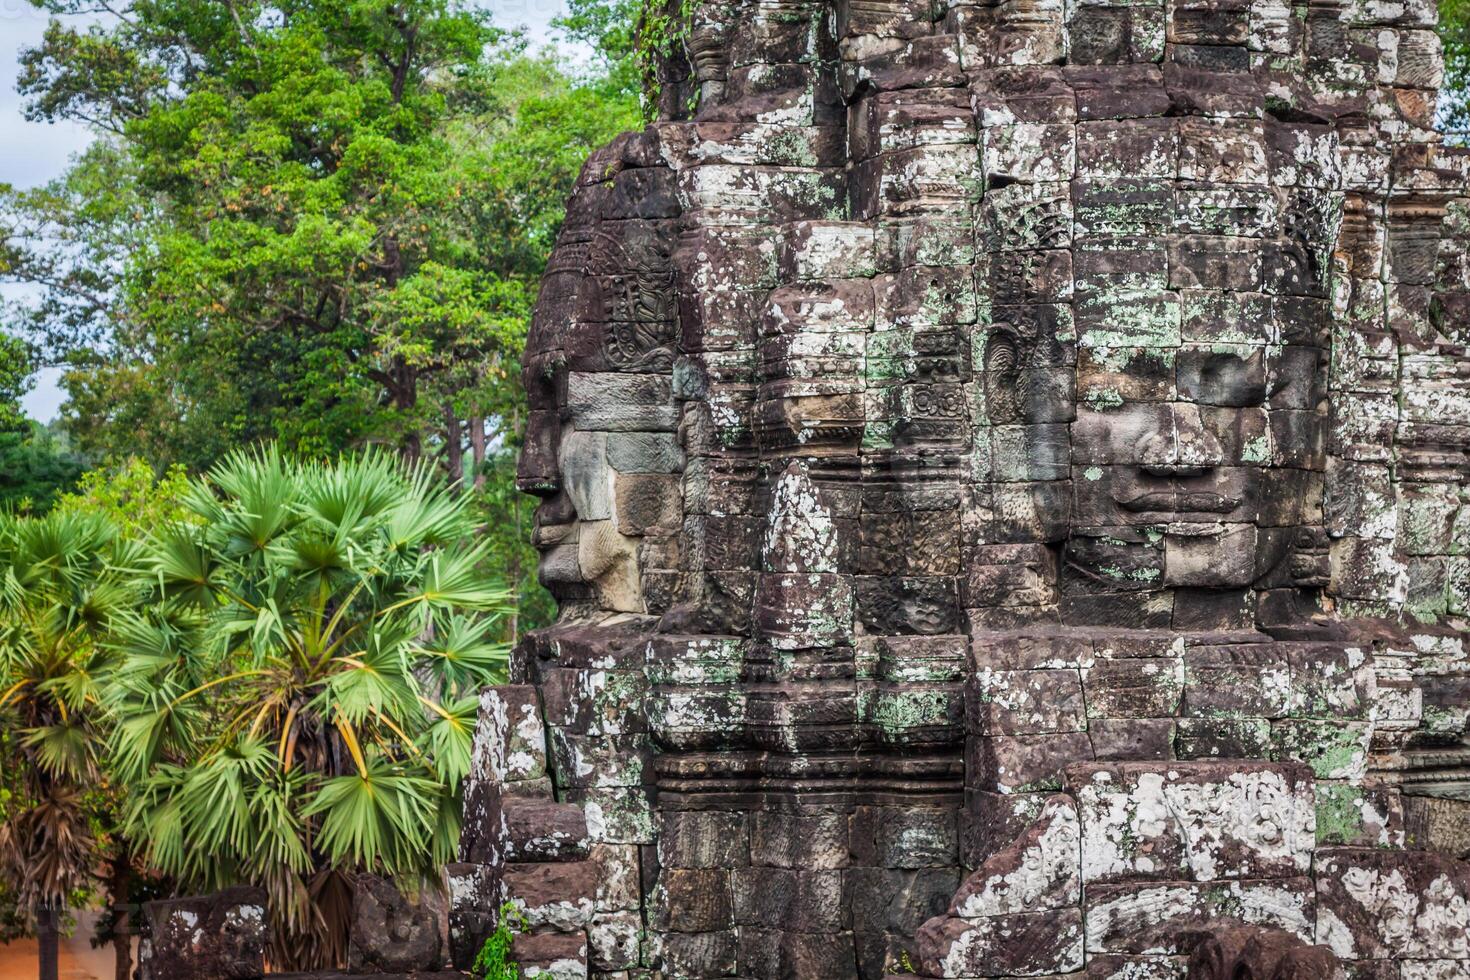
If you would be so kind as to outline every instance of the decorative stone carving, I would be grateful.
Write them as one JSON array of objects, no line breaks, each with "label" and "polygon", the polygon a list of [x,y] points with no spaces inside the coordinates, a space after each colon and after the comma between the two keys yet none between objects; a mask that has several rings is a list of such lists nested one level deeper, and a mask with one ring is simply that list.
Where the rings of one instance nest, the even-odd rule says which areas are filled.
[{"label": "decorative stone carving", "polygon": [[[687,54],[659,64],[659,120],[595,153],[580,177],[536,307],[524,365],[531,409],[519,485],[542,498],[534,533],[561,618],[517,648],[512,687],[487,697],[480,730],[487,751],[468,784],[465,857],[503,886],[550,859],[597,866],[538,927],[542,961],[600,976],[876,977],[908,967],[944,977],[1067,973],[1181,976],[1204,937],[1263,976],[1331,967],[1265,939],[1229,946],[1243,923],[1326,944],[1341,959],[1464,971],[1456,935],[1395,947],[1319,873],[1322,862],[1393,853],[1409,896],[1454,904],[1418,847],[1455,851],[1457,810],[1422,802],[1470,796],[1465,483],[1470,432],[1465,313],[1470,307],[1470,154],[1443,146],[1430,126],[1440,69],[1432,6],[1207,1],[942,3],[695,3]],[[588,853],[540,854],[513,814],[553,799],[584,814]],[[1052,879],[1064,813],[1074,814],[1080,892]],[[508,697],[545,733],[539,756],[501,710]],[[1353,940],[1322,935],[1324,902]],[[1389,872],[1344,864],[1352,879]]]}]

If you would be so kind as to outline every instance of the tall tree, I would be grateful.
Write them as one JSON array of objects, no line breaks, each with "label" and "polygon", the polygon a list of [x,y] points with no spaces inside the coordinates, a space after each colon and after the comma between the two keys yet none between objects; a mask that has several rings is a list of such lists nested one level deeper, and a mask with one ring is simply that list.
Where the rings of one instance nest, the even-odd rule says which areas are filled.
[{"label": "tall tree", "polygon": [[602,76],[610,88],[637,96],[641,91],[641,74],[638,64],[638,32],[640,20],[647,6],[644,0],[567,0],[564,13],[552,22],[571,39],[588,47],[595,53]]},{"label": "tall tree", "polygon": [[[67,173],[45,187],[24,191],[0,187],[0,278],[32,287],[5,318],[30,336],[47,362],[65,364],[63,422],[77,449],[94,459],[140,457],[159,471],[176,462],[200,473],[240,445],[264,438],[321,458],[364,443],[391,444],[407,457],[434,458],[454,480],[475,490],[487,528],[526,527],[519,499],[486,481],[504,477],[525,416],[518,365],[536,287],[577,172],[590,151],[638,121],[637,100],[610,60],[604,72],[570,73],[553,53],[534,54],[456,0],[291,0],[129,0],[101,27],[50,26],[41,45],[24,55],[21,85],[32,119],[83,121],[101,136]],[[540,597],[526,542],[500,537],[492,561],[515,572],[519,591]],[[61,15],[91,9],[93,0],[43,0]]]},{"label": "tall tree", "polygon": [[[67,423],[88,451],[206,467],[234,445],[266,436],[319,456],[365,442],[389,442],[410,458],[433,452],[451,467],[503,436],[531,297],[574,174],[587,152],[636,119],[630,96],[570,80],[551,56],[536,56],[457,0],[363,3],[358,0],[134,0],[106,25],[79,29],[53,22],[40,46],[24,54],[20,86],[32,118],[82,120],[107,136],[51,186],[24,192],[0,188],[0,275],[40,287],[40,299],[11,314],[30,327],[50,359],[69,363]],[[46,6],[63,13],[90,8],[92,0],[52,0]]]},{"label": "tall tree", "polygon": [[0,431],[0,510],[24,514],[39,515],[48,512],[58,495],[68,490],[85,470],[85,459],[70,449],[68,434],[56,424],[46,425],[27,420],[24,429],[17,431]]},{"label": "tall tree", "polygon": [[20,399],[33,387],[35,364],[33,351],[25,341],[6,333],[0,333],[0,432],[24,432],[28,428]]},{"label": "tall tree", "polygon": [[[56,496],[72,484],[84,468],[81,458],[70,450],[65,434],[26,418],[20,399],[33,387],[37,352],[31,345],[11,334],[0,332],[0,509],[10,512],[41,514],[47,510]],[[0,252],[0,268],[5,258]]]},{"label": "tall tree", "polygon": [[0,771],[11,774],[0,800],[0,875],[39,939],[40,980],[56,980],[59,922],[68,908],[94,881],[94,869],[106,855],[105,827],[114,798],[108,791],[104,744],[108,731],[108,715],[101,700],[101,686],[112,656],[103,641],[112,618],[130,603],[131,593],[118,568],[127,558],[113,527],[98,515],[58,513],[39,519],[0,515],[0,698]]}]

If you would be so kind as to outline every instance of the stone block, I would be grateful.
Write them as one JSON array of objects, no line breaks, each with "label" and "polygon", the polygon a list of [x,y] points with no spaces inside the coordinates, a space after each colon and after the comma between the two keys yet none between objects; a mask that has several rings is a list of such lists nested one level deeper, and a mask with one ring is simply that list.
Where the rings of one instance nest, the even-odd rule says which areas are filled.
[{"label": "stone block", "polygon": [[1235,880],[1220,882],[1136,882],[1088,885],[1086,916],[1086,946],[1088,953],[1128,953],[1158,955],[1180,955],[1190,949],[1201,925],[1220,918],[1281,929],[1309,943],[1313,942],[1314,898],[1312,881],[1304,877],[1263,881]]},{"label": "stone block", "polygon": [[925,923],[917,936],[918,966],[924,976],[939,978],[967,978],[987,976],[1032,976],[1070,973],[1081,969],[1083,962],[1083,923],[1080,911],[1074,908],[1045,912],[1027,913],[969,920],[953,916],[938,917]]},{"label": "stone block", "polygon": [[631,536],[674,533],[682,524],[681,486],[678,476],[663,474],[625,474],[615,481],[612,514],[615,525],[620,533]]},{"label": "stone block", "polygon": [[717,932],[668,933],[659,937],[654,956],[655,965],[661,965],[666,975],[693,977],[712,977],[734,975],[737,965],[739,945],[736,930],[722,930]]},{"label": "stone block", "polygon": [[577,429],[589,432],[672,432],[677,426],[669,378],[650,374],[632,374],[571,372],[567,392],[567,408]]},{"label": "stone block", "polygon": [[849,863],[849,819],[845,814],[812,810],[801,811],[769,810],[757,812],[751,815],[750,861],[753,865],[786,868],[832,869],[846,867]]},{"label": "stone block", "polygon": [[1382,785],[1318,782],[1315,788],[1316,810],[1316,838],[1319,845],[1365,847],[1401,847],[1405,845],[1405,810],[1397,790]]},{"label": "stone block", "polygon": [[594,905],[598,912],[632,910],[640,908],[642,894],[639,846],[635,844],[598,843],[589,848],[588,859],[597,866],[595,900]]},{"label": "stone block", "polygon": [[606,434],[606,457],[609,467],[620,473],[677,473],[683,470],[685,460],[684,453],[673,434],[660,432],[619,432]]},{"label": "stone block", "polygon": [[855,936],[850,932],[804,932],[793,930],[744,928],[739,932],[739,976],[771,976],[810,977],[814,980],[846,980],[857,975]]},{"label": "stone block", "polygon": [[1343,965],[1328,947],[1309,945],[1297,937],[1282,930],[1259,926],[1221,924],[1207,934],[1192,952],[1187,962],[1187,976],[1204,980],[1219,980],[1249,976],[1290,976],[1306,980],[1331,980],[1344,975]]},{"label": "stone block", "polygon": [[520,934],[513,938],[508,956],[510,960],[517,963],[527,980],[584,980],[588,975],[588,949],[586,935],[582,932],[570,933],[539,930]]},{"label": "stone block", "polygon": [[1085,732],[1050,734],[1010,736],[972,736],[967,739],[967,778],[975,789],[1004,793],[1026,793],[1060,788],[1062,770],[1071,763],[1092,760],[1092,746]]},{"label": "stone block", "polygon": [[479,714],[472,748],[471,779],[503,784],[516,781],[537,779],[546,775],[546,745],[538,694],[534,687],[527,685],[501,685],[485,689],[481,694]]},{"label": "stone block", "polygon": [[1050,794],[1043,792],[1019,794],[1005,794],[973,789],[967,793],[967,801],[959,816],[962,864],[969,869],[977,868],[993,854],[1007,847],[1038,818]]},{"label": "stone block", "polygon": [[511,861],[539,861],[578,860],[587,856],[589,843],[585,815],[580,807],[569,804],[560,804],[544,799],[519,799],[511,798],[503,806],[505,825],[505,858]]},{"label": "stone block", "polygon": [[553,773],[558,789],[597,787],[638,787],[646,781],[650,747],[648,735],[641,733],[595,736],[580,735],[567,728],[553,726],[548,730],[553,764]]},{"label": "stone block", "polygon": [[140,968],[147,980],[258,980],[265,972],[264,956],[269,939],[265,892],[255,888],[233,887],[210,895],[144,903],[143,910],[150,936]]},{"label": "stone block", "polygon": [[450,960],[458,969],[469,969],[484,942],[494,930],[497,912],[503,899],[499,877],[488,865],[468,863],[450,863],[445,869],[449,905],[448,916],[448,933]]},{"label": "stone block", "polygon": [[660,814],[660,832],[657,846],[660,863],[664,868],[730,868],[745,863],[749,857],[751,844],[747,816],[741,812],[699,811],[665,811]]},{"label": "stone block", "polygon": [[593,914],[597,881],[598,867],[590,861],[508,864],[502,873],[506,899],[519,907],[532,927],[545,926],[566,932],[584,928]]},{"label": "stone block", "polygon": [[673,931],[687,933],[704,933],[728,928],[734,923],[731,890],[731,871],[722,868],[683,869],[667,868],[661,871],[659,880],[658,925]]},{"label": "stone block", "polygon": [[857,933],[892,933],[905,938],[912,937],[923,923],[934,916],[944,914],[960,882],[961,871],[954,868],[893,869],[854,867],[846,872],[852,907],[852,928]]},{"label": "stone block", "polygon": [[1173,715],[1178,709],[1184,686],[1184,665],[1179,658],[1132,658],[1115,660],[1099,660],[1093,666],[1082,671],[1082,681],[1086,696],[1088,717],[1107,718],[1156,717]]},{"label": "stone block", "polygon": [[1359,780],[1365,772],[1371,731],[1369,723],[1357,721],[1334,721],[1290,718],[1272,722],[1272,758],[1284,760],[1293,760],[1307,763],[1318,778]]},{"label": "stone block", "polygon": [[958,832],[956,811],[950,807],[927,806],[857,806],[850,820],[849,844],[855,863],[862,865],[893,868],[913,868],[954,865],[958,851]]},{"label": "stone block", "polygon": [[1271,720],[1264,718],[1210,717],[1198,718],[1188,717],[1177,720],[1174,745],[1175,755],[1181,759],[1263,758],[1269,755],[1271,744]]},{"label": "stone block", "polygon": [[1106,954],[1095,954],[1088,957],[1085,977],[1089,980],[1184,980],[1188,975],[1188,959],[1181,956]]},{"label": "stone block", "polygon": [[606,787],[594,787],[582,789],[568,789],[564,794],[568,801],[580,805],[586,813],[589,837],[594,843],[651,843],[654,839],[654,831],[647,795],[643,787],[618,786]]},{"label": "stone block", "polygon": [[783,226],[778,246],[778,270],[788,281],[867,278],[875,274],[874,229],[864,222],[802,221]]},{"label": "stone block", "polygon": [[1316,941],[1329,946],[1342,959],[1470,959],[1470,866],[1446,856],[1423,852],[1352,848],[1324,848],[1318,852],[1316,863]]},{"label": "stone block", "polygon": [[1007,847],[993,854],[961,884],[949,907],[949,914],[967,919],[1058,909],[1079,904],[1081,897],[1081,870],[1080,835],[1076,806],[1068,797],[1056,796],[1045,801],[1038,819]]},{"label": "stone block", "polygon": [[730,873],[735,925],[772,929],[783,929],[801,932],[834,932],[851,928],[852,895],[848,886],[847,872],[836,870],[810,871],[775,868],[737,868]]},{"label": "stone block", "polygon": [[1090,719],[1087,729],[1095,758],[1099,761],[1137,761],[1164,760],[1174,757],[1175,720],[1170,718],[1146,718],[1102,719]]},{"label": "stone block", "polygon": [[1080,677],[1076,670],[1042,670],[1026,671],[992,670],[987,668],[974,673],[966,683],[967,731],[980,735],[1015,735],[1081,731],[1087,728]]},{"label": "stone block", "polygon": [[636,968],[639,964],[644,927],[641,915],[636,910],[596,914],[587,929],[588,966],[591,970],[606,973]]},{"label": "stone block", "polygon": [[1444,853],[1463,860],[1470,859],[1470,801],[1424,796],[1404,796],[1403,803],[1406,842],[1408,847]]},{"label": "stone block", "polygon": [[381,973],[439,969],[447,960],[441,937],[443,920],[448,912],[435,889],[425,887],[415,901],[404,895],[392,881],[369,874],[359,874],[355,882],[348,950],[348,969],[355,973]]},{"label": "stone block", "polygon": [[1189,651],[1185,663],[1185,686],[1183,713],[1190,717],[1237,718],[1241,717],[1280,718],[1287,714],[1292,692],[1292,671],[1285,651],[1274,644],[1234,644],[1230,645],[1196,647]]},{"label": "stone block", "polygon": [[1233,762],[1132,763],[1077,765],[1067,769],[1066,787],[1076,797],[1081,821],[1083,879],[1088,882],[1130,879],[1198,880],[1286,878],[1304,874],[1310,867],[1315,838],[1315,805],[1309,773],[1302,766]]}]

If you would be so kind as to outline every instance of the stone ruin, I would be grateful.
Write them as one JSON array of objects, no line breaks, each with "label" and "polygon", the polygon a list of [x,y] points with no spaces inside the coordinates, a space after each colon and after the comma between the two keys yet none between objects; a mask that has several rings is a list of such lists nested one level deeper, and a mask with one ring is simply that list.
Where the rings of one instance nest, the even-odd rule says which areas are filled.
[{"label": "stone ruin", "polygon": [[1431,0],[682,0],[667,7],[683,42],[656,65],[658,121],[592,155],[577,184],[536,308],[523,370],[531,411],[518,482],[541,499],[534,535],[561,617],[517,647],[511,684],[484,692],[461,856],[452,873],[451,942],[463,966],[511,900],[532,924],[513,949],[529,975],[602,978],[1175,977],[1443,980],[1470,978],[1470,571],[1470,154],[1444,145],[1432,126],[1442,63]]},{"label": "stone ruin", "polygon": [[[1467,980],[1470,970],[1470,309],[1470,152],[1444,146],[1432,123],[1442,65],[1431,0],[679,0],[666,8],[682,39],[656,66],[658,121],[594,154],[580,177],[536,307],[523,373],[532,409],[518,482],[541,499],[534,535],[560,619],[516,648],[512,683],[484,692],[443,947],[422,911],[369,888],[354,941],[357,972],[468,965],[509,901],[530,923],[511,951],[528,976],[611,980],[1085,977],[1089,980]],[[155,979],[257,976],[261,941],[246,935],[254,899],[222,896],[214,907],[152,906],[152,951]],[[221,935],[170,926],[206,918]]]}]

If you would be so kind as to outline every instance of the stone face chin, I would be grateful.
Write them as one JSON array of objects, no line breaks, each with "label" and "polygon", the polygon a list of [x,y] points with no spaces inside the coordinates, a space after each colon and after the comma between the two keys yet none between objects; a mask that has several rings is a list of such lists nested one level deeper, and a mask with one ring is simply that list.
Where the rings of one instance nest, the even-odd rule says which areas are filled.
[{"label": "stone face chin", "polygon": [[449,939],[461,959],[505,899],[521,903],[533,927],[515,955],[554,976],[813,978],[1036,976],[1467,977],[1470,673],[1462,620],[1470,599],[1470,513],[1462,506],[1470,436],[1470,157],[1430,129],[1442,65],[1431,5],[1238,2],[826,3],[693,3],[682,53],[659,62],[658,121],[592,155],[577,185],[536,308],[523,367],[531,411],[518,483],[540,498],[533,535],[562,617],[517,647],[511,685],[485,692]]}]

